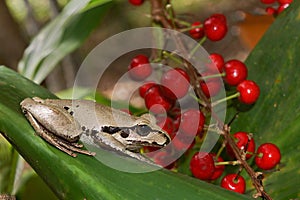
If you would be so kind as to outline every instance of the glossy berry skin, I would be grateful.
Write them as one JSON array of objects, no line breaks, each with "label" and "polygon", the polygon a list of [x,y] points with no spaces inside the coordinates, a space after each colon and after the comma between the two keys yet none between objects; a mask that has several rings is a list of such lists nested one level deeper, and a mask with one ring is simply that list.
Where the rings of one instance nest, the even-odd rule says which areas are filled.
[{"label": "glossy berry skin", "polygon": [[192,148],[195,143],[195,142],[194,138],[192,138],[187,135],[186,134],[179,131],[180,132],[177,132],[175,136],[172,140],[172,148],[173,146],[178,153],[179,153],[183,151],[187,151],[188,149]]},{"label": "glossy berry skin", "polygon": [[278,0],[278,3],[283,4],[290,4],[294,1],[292,0]]},{"label": "glossy berry skin", "polygon": [[[237,132],[233,134],[234,139],[239,149],[245,151],[246,147],[248,147],[247,148],[246,152],[250,152],[246,154],[246,159],[247,159],[251,158],[255,151],[255,143],[253,138],[252,137],[249,141],[248,133],[244,132]],[[227,146],[226,147],[227,153],[233,157],[234,157],[234,155],[233,151],[229,145]]]},{"label": "glossy berry skin", "polygon": [[207,38],[212,41],[218,41],[224,38],[227,32],[227,25],[226,18],[224,15],[220,14],[215,14],[205,20],[204,25],[204,31]]},{"label": "glossy berry skin", "polygon": [[269,15],[273,15],[276,14],[277,11],[275,11],[277,10],[272,7],[268,7],[265,9],[267,14]]},{"label": "glossy berry skin", "polygon": [[219,92],[221,88],[222,85],[220,79],[216,78],[212,78],[208,80],[205,81],[207,82],[201,81],[200,84],[201,89],[206,96],[208,98],[216,96]]},{"label": "glossy berry skin", "polygon": [[[169,98],[173,99],[180,98],[184,97],[187,93],[189,89],[190,84],[189,83],[190,80],[188,75],[187,74],[183,69],[179,68],[175,68],[167,71],[163,74],[161,79],[161,83],[164,87],[163,90],[164,90],[165,94]],[[165,91],[164,88],[165,88],[166,88]],[[171,91],[171,95],[170,93]]]},{"label": "glossy berry skin", "polygon": [[129,3],[135,6],[139,6],[143,4],[144,0],[128,0]]},{"label": "glossy berry skin", "polygon": [[155,114],[162,114],[169,111],[173,106],[174,102],[175,101],[171,100],[164,96],[160,86],[158,85],[154,85],[148,90],[144,97],[146,108],[147,106],[147,109]]},{"label": "glossy berry skin", "polygon": [[[222,72],[223,70],[224,62],[224,58],[222,57],[223,56],[217,53],[211,53],[209,57],[214,65],[210,65],[208,66],[208,70],[214,72]],[[217,67],[217,71],[216,69]]]},{"label": "glossy berry skin", "polygon": [[239,83],[243,81],[247,78],[248,72],[246,65],[242,62],[234,59],[234,60],[227,61],[224,65],[224,69],[225,75],[224,80],[228,85],[235,86],[239,84]]},{"label": "glossy berry skin", "polygon": [[280,5],[277,10],[277,14],[279,14],[285,10],[285,9],[289,7],[290,4],[286,3],[287,4],[280,4]]},{"label": "glossy berry skin", "polygon": [[[223,173],[225,168],[225,165],[215,165],[215,169],[213,174],[210,178],[210,180],[215,180],[220,177]],[[208,153],[213,157],[215,163],[216,162],[222,162],[224,161],[222,157],[218,156],[218,158],[216,161],[216,154],[214,153]]]},{"label": "glossy berry skin", "polygon": [[204,29],[202,25],[202,27],[198,27],[196,26],[201,26],[202,24],[201,22],[197,21],[195,22],[190,26],[195,27],[197,27],[192,29],[189,32],[192,38],[193,37],[195,39],[199,39],[203,38],[205,34],[204,33]]},{"label": "glossy berry skin", "polygon": [[149,62],[149,60],[147,56],[140,54],[142,55],[137,55],[137,56],[133,58],[128,68],[130,77],[134,80],[140,81],[145,79],[149,76],[150,76],[152,72],[152,68]]},{"label": "glossy berry skin", "polygon": [[145,83],[141,86],[139,88],[139,94],[143,99],[144,97],[147,92],[152,86],[157,85],[156,83],[152,82],[148,82],[146,83]]},{"label": "glossy berry skin", "polygon": [[258,85],[253,81],[249,80],[245,80],[240,83],[239,83],[237,87],[237,91],[239,92],[239,98],[238,96],[239,101],[245,104],[252,104],[256,102],[259,97],[260,93],[260,89]]},{"label": "glossy berry skin", "polygon": [[233,174],[229,174],[224,177],[223,178],[221,182],[221,187],[222,187],[229,190],[239,193],[244,194],[246,189],[246,184],[245,180],[241,175]]},{"label": "glossy berry skin", "polygon": [[205,117],[203,113],[200,110],[196,109],[190,109],[181,114],[181,119],[179,129],[185,133],[190,136],[195,136],[198,134],[200,134],[203,129],[205,122]]},{"label": "glossy berry skin", "polygon": [[178,131],[178,130],[180,126],[181,117],[181,113],[177,114],[175,114],[173,118],[174,131]]},{"label": "glossy berry skin", "polygon": [[196,152],[193,156],[190,162],[190,169],[194,177],[198,178],[202,180],[209,180],[213,174],[215,169],[214,162],[212,157],[209,153],[205,152]]},{"label": "glossy berry skin", "polygon": [[[202,80],[200,82],[200,87],[203,92],[206,96],[208,98],[216,96],[219,92],[222,86],[222,79],[218,77],[214,77],[216,78],[208,78],[204,80],[206,81]],[[220,72],[211,71],[207,71],[201,74],[203,78],[214,75],[215,75]]]},{"label": "glossy berry skin", "polygon": [[275,3],[276,0],[259,0],[264,4],[271,4]]},{"label": "glossy berry skin", "polygon": [[255,158],[255,162],[258,167],[264,170],[269,170],[273,168],[279,163],[281,158],[281,154],[279,149],[275,144],[269,143],[265,143],[261,145],[260,145],[257,150],[257,155]]}]

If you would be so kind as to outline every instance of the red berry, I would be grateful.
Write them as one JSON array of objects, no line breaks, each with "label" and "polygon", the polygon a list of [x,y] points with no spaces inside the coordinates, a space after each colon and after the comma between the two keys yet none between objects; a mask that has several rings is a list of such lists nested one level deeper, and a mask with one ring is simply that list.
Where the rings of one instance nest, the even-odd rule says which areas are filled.
[{"label": "red berry", "polygon": [[174,103],[174,101],[169,99],[164,96],[159,85],[154,85],[148,90],[144,97],[145,103],[146,106],[148,110],[156,114],[161,114],[166,112],[170,110],[172,107]]},{"label": "red berry", "polygon": [[206,82],[200,82],[200,85],[201,89],[206,96],[207,97],[209,98],[212,97],[216,96],[219,92],[221,88],[221,86],[220,81],[207,80]]},{"label": "red berry", "polygon": [[212,41],[218,41],[224,38],[227,32],[227,29],[226,18],[224,15],[220,14],[215,14],[205,20],[204,25],[204,30],[206,37]]},{"label": "red berry", "polygon": [[200,39],[204,37],[204,30],[203,26],[201,27],[199,26],[203,24],[202,23],[198,21],[196,22],[195,22],[190,26],[195,27],[197,28],[195,28],[190,30],[189,32],[191,36],[195,39]]},{"label": "red berry", "polygon": [[173,121],[170,117],[159,117],[155,118],[157,119],[157,125],[164,130],[170,135],[172,134],[174,130],[174,126]]},{"label": "red berry", "polygon": [[292,0],[279,0],[277,1],[281,4],[290,4],[294,1]]},{"label": "red berry", "polygon": [[[170,98],[174,99],[175,97],[180,98],[184,97],[187,93],[190,85],[189,82],[190,81],[189,77],[186,72],[182,69],[178,68],[174,68],[167,71],[163,74],[161,80],[161,84],[168,89],[164,91],[166,96],[167,96]],[[171,94],[170,96],[170,92],[174,94]]]},{"label": "red berry", "polygon": [[142,98],[144,98],[144,97],[147,92],[152,86],[156,85],[156,83],[152,82],[148,82],[146,83],[145,83],[141,86],[139,88],[139,93]]},{"label": "red berry", "polygon": [[277,12],[279,14],[284,11],[287,7],[289,7],[290,4],[286,3],[288,4],[282,4],[278,7]]},{"label": "red berry", "polygon": [[266,10],[267,14],[270,15],[274,15],[276,13],[276,9],[275,9],[272,7],[267,7]]},{"label": "red berry", "polygon": [[[204,81],[200,81],[200,85],[201,89],[206,96],[208,98],[216,96],[219,92],[221,88],[222,84],[221,79],[219,78],[208,78]],[[210,76],[216,74],[211,74],[210,72],[206,72],[202,74],[202,77]],[[217,73],[219,73],[218,71]]]},{"label": "red berry", "polygon": [[271,4],[275,2],[277,0],[260,0],[262,3],[267,4]]},{"label": "red berry", "polygon": [[246,184],[245,180],[241,175],[235,174],[229,174],[224,177],[223,178],[221,182],[221,187],[222,187],[229,190],[239,193],[243,194],[244,192],[245,194]]},{"label": "red berry", "polygon": [[[210,180],[215,180],[221,176],[224,171],[225,167],[225,165],[215,165],[215,169],[213,174],[210,178]],[[218,156],[218,158],[216,161],[215,157],[216,159],[216,154],[214,153],[210,153],[210,154],[213,158],[215,163],[216,162],[222,162],[224,161],[222,157]]]},{"label": "red berry", "polygon": [[256,102],[260,94],[260,89],[258,85],[253,81],[249,80],[245,80],[240,83],[239,83],[237,87],[237,91],[239,92],[239,97],[238,97],[241,102],[247,104],[252,104]]},{"label": "red berry", "polygon": [[196,152],[193,156],[190,162],[190,169],[194,177],[198,178],[202,180],[209,180],[213,174],[215,169],[214,163],[213,159],[211,155],[205,152]]},{"label": "red berry", "polygon": [[227,61],[224,65],[224,69],[225,73],[224,81],[228,84],[232,86],[236,86],[237,85],[241,82],[247,78],[248,72],[246,65],[242,62],[238,60],[229,60],[231,61]]},{"label": "red berry", "polygon": [[[242,151],[250,152],[246,154],[246,159],[247,159],[251,158],[255,151],[255,143],[253,138],[252,137],[249,141],[249,137],[247,133],[245,132],[237,132],[233,134],[233,136],[235,139],[237,145],[239,149],[244,150]],[[229,145],[226,146],[227,153],[233,157],[234,157],[234,155],[233,151]],[[246,149],[247,146],[247,151]]]},{"label": "red berry", "polygon": [[269,143],[265,143],[261,145],[260,145],[257,150],[257,155],[255,158],[255,162],[258,167],[262,169],[267,170],[274,168],[280,161],[281,157],[281,154],[279,149],[275,144]]},{"label": "red berry", "polygon": [[128,68],[130,77],[133,79],[138,81],[146,79],[147,77],[151,75],[152,71],[152,68],[149,62],[149,60],[147,56],[143,55],[139,55],[135,57],[134,57],[131,62]]},{"label": "red berry", "polygon": [[144,0],[128,0],[129,3],[135,6],[141,6],[139,5],[143,4]]},{"label": "red berry", "polygon": [[209,56],[212,62],[212,64],[215,64],[213,65],[208,65],[208,70],[213,72],[217,71],[218,72],[222,72],[224,64],[224,60],[222,56],[222,55],[215,53],[211,53],[213,54],[209,54],[211,55]]},{"label": "red berry", "polygon": [[177,114],[172,118],[174,118],[173,122],[174,126],[174,131],[178,131],[179,127],[180,127],[181,115],[182,114]]},{"label": "red berry", "polygon": [[180,125],[179,129],[190,136],[195,136],[198,134],[200,134],[203,129],[205,122],[205,117],[203,113],[199,110],[195,109],[189,109],[182,114],[181,118]]},{"label": "red berry", "polygon": [[177,132],[175,136],[172,140],[172,146],[178,151],[185,151],[191,148],[192,148],[195,143],[195,142],[194,138],[192,138],[187,135],[186,134],[179,131],[180,132]]}]

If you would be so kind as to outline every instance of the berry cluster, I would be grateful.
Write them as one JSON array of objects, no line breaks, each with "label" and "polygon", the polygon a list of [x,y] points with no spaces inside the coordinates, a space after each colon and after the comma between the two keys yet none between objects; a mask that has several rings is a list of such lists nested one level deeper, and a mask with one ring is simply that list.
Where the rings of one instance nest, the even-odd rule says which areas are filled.
[{"label": "berry cluster", "polygon": [[294,0],[260,0],[263,4],[267,4],[268,5],[277,3],[274,7],[272,6],[268,6],[266,9],[267,14],[271,15],[275,15],[275,16],[279,14],[287,8],[293,1]]},{"label": "berry cluster", "polygon": [[[254,160],[257,167],[264,170],[269,170],[275,168],[279,164],[281,157],[280,151],[278,147],[274,144],[270,143],[265,143],[259,146],[255,153],[255,143],[253,139],[249,133],[243,132],[237,132],[233,134],[237,146],[242,153],[245,160],[250,159],[253,155],[255,156]],[[238,161],[229,161],[225,162],[221,155],[217,155],[213,153],[200,152],[196,152],[193,156],[190,163],[190,168],[193,176],[202,180],[211,181],[216,179],[220,177],[223,173],[226,165],[234,165],[238,163]],[[244,193],[246,190],[246,185],[245,180],[243,176],[239,174],[240,170],[238,173],[228,174],[223,177],[221,181],[221,187],[240,193]],[[226,151],[228,155],[234,158],[234,155],[231,147],[228,144],[226,147]]]},{"label": "berry cluster", "polygon": [[[181,162],[188,162],[191,174],[196,178],[210,182],[222,177],[220,184],[222,188],[245,194],[246,188],[245,178],[240,174],[243,169],[247,171],[259,196],[270,200],[268,195],[264,190],[261,179],[256,176],[260,172],[255,172],[250,165],[255,166],[262,170],[270,170],[276,167],[280,162],[281,156],[279,148],[275,144],[269,143],[261,144],[257,149],[252,133],[240,131],[231,135],[229,125],[219,124],[208,125],[210,117],[214,117],[212,107],[222,102],[235,98],[242,104],[255,104],[260,96],[260,87],[252,80],[248,80],[248,70],[246,64],[236,59],[225,61],[221,54],[215,53],[210,54],[211,63],[207,63],[200,74],[194,71],[185,60],[165,51],[151,55],[152,61],[145,55],[138,55],[133,58],[128,68],[129,75],[133,80],[141,82],[139,93],[144,100],[146,108],[156,116],[158,126],[167,132],[172,140],[171,147],[150,157],[158,164],[176,171]],[[226,35],[228,29],[226,17],[222,14],[213,14],[202,22],[198,21],[191,23],[176,19],[173,11],[169,2],[164,13],[153,12],[160,16],[152,16],[154,22],[165,28],[173,27],[183,32],[187,32],[194,39],[199,40],[199,46],[207,39],[214,41],[222,40]],[[211,133],[207,130],[212,130],[221,136],[213,152],[198,151],[206,135]],[[181,107],[179,101],[192,96],[197,100],[197,108]],[[168,69],[162,67],[154,70],[153,62],[161,62],[165,65],[170,64],[168,60],[176,60],[177,65]],[[165,161],[177,151],[185,152],[180,158],[172,163]],[[228,97],[215,100],[225,84]],[[151,80],[152,72],[159,70],[159,81]],[[229,174],[224,174],[228,165],[237,165],[236,172],[231,169]],[[139,5],[144,1],[128,0],[135,5]],[[292,2],[287,0],[277,0],[280,5]],[[154,10],[164,9],[156,4],[152,4]],[[261,2],[271,4],[276,0],[261,0]],[[143,152],[150,152],[157,149],[145,148]],[[164,15],[171,12],[171,15]],[[192,56],[194,52],[189,52]]]},{"label": "berry cluster", "polygon": [[206,19],[203,24],[199,21],[193,22],[189,31],[190,35],[195,39],[201,39],[206,36],[209,40],[214,41],[218,41],[224,38],[227,32],[227,26],[226,17],[222,14],[213,14],[213,15]]},{"label": "berry cluster", "polygon": [[[169,134],[172,139],[172,145],[175,150],[191,149],[195,143],[199,142],[205,134],[205,129],[206,113],[197,109],[186,109],[181,113],[176,101],[185,97],[190,92],[190,77],[184,69],[176,67],[163,71],[159,83],[152,81],[145,81],[139,89],[140,96],[144,99],[146,108],[156,116],[157,124]],[[224,82],[229,86],[236,87],[236,93],[226,98],[237,97],[241,103],[248,104],[252,104],[256,102],[259,96],[260,92],[258,85],[253,80],[247,80],[247,68],[245,64],[238,60],[230,60],[226,62],[220,54],[212,53],[210,57],[215,68],[208,64],[206,71],[199,78],[199,83],[204,94],[208,97],[217,95],[221,87],[220,80],[215,78],[218,76],[223,77]],[[270,143],[262,144],[256,151],[255,144],[252,134],[244,132],[237,132],[231,135],[244,160],[248,160],[255,155],[255,163],[260,169],[267,170],[274,168],[280,161],[280,152],[277,146]],[[235,164],[239,161],[224,161],[221,155],[223,149],[221,147],[218,153],[198,152],[194,153],[190,162],[190,169],[194,177],[204,180],[211,181],[215,180],[221,176],[225,169],[225,165]],[[130,77],[135,80],[142,81],[149,77],[153,70],[150,62],[147,56],[143,55],[137,55],[132,61],[128,68]],[[244,193],[246,187],[244,178],[238,173],[225,175],[222,179],[221,186],[239,193]],[[163,158],[169,155],[166,151],[162,154],[157,155],[153,158],[158,164],[165,165]],[[225,146],[227,155],[236,160],[232,147],[227,143]],[[176,162],[168,166],[168,168],[176,166]],[[145,151],[152,151],[148,147]]]},{"label": "berry cluster", "polygon": [[[247,80],[247,68],[245,64],[238,60],[230,60],[224,63],[223,57],[220,54],[214,53],[210,55],[213,64],[208,65],[206,70],[199,79],[199,83],[203,93],[208,97],[216,96],[223,85],[217,77],[223,77],[224,82],[230,86],[235,86],[237,91],[234,95],[226,98],[225,100],[236,97],[243,103],[248,104],[252,104],[256,102],[260,94],[259,86],[253,80]],[[165,111],[170,111],[176,100],[182,98],[187,94],[190,87],[190,79],[187,73],[182,68],[173,68],[164,72],[161,78],[161,84],[158,85],[153,82],[146,82],[140,89],[140,96],[144,98],[145,100],[146,107],[156,114],[160,114]],[[138,55],[133,58],[131,63],[129,66],[129,75],[135,80],[142,81],[151,75],[152,71],[151,65],[147,56],[143,55]],[[156,108],[151,108],[155,105],[161,105]],[[213,67],[216,66],[218,70]]]}]

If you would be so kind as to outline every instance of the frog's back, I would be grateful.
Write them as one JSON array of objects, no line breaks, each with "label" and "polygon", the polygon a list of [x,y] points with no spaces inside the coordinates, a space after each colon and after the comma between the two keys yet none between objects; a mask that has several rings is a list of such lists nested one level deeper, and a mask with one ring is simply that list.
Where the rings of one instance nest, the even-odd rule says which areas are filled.
[{"label": "frog's back", "polygon": [[102,126],[116,126],[123,127],[121,126],[127,127],[135,123],[136,117],[132,116],[125,112],[121,111],[117,109],[111,108],[107,106],[99,104],[93,101],[87,100],[73,100],[72,105],[72,110],[74,110],[74,117],[78,120],[80,124],[86,124],[89,126],[93,126],[97,127]]}]

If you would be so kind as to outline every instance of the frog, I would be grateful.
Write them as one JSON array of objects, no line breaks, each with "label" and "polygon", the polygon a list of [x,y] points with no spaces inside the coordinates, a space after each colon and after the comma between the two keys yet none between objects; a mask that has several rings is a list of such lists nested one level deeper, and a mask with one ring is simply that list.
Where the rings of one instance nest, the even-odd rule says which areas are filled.
[{"label": "frog", "polygon": [[77,157],[77,153],[95,157],[96,153],[83,149],[83,144],[87,144],[105,148],[139,160],[148,162],[147,158],[140,154],[140,149],[146,146],[162,148],[168,145],[171,140],[168,134],[156,124],[153,116],[148,113],[138,116],[131,115],[123,111],[104,105],[97,103],[92,100],[70,99],[43,99],[36,96],[31,98],[26,98],[20,102],[21,109],[27,119],[35,131],[35,133],[49,143],[63,152],[73,157]]}]

